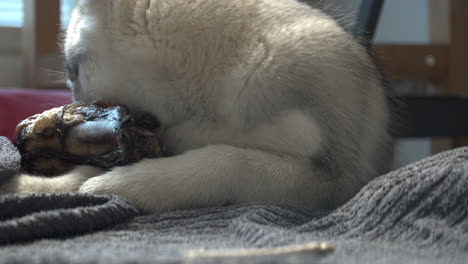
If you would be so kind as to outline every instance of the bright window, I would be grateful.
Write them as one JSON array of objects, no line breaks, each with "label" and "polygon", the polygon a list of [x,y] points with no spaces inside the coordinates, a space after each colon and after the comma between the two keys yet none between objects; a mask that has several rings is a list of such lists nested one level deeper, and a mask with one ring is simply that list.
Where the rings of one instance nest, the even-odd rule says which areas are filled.
[{"label": "bright window", "polygon": [[21,27],[23,23],[23,1],[21,0],[1,0],[0,3],[0,27]]},{"label": "bright window", "polygon": [[[21,27],[23,24],[23,0],[0,0],[0,27]],[[75,0],[61,0],[61,22],[63,26],[67,26],[71,12],[75,3]]]}]

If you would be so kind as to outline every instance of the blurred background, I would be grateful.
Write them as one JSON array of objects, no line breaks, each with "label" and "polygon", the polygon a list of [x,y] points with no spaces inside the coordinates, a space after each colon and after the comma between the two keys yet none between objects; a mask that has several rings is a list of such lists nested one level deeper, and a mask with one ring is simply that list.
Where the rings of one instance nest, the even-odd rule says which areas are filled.
[{"label": "blurred background", "polygon": [[[322,0],[335,15],[345,21],[348,30],[352,32],[356,30],[356,23],[373,3],[383,3],[379,12],[374,12],[376,30],[371,42],[376,59],[388,78],[391,94],[401,102],[402,111],[398,127],[394,167],[398,167],[438,152],[457,147],[468,145],[468,123],[462,119],[468,114],[468,100],[465,96],[468,88],[468,0],[388,0],[384,1],[362,0]],[[0,136],[11,137],[16,123],[28,116],[70,101],[70,95],[65,86],[63,70],[63,60],[59,44],[60,35],[66,28],[75,0],[0,0]],[[318,1],[303,0],[313,5]]]}]

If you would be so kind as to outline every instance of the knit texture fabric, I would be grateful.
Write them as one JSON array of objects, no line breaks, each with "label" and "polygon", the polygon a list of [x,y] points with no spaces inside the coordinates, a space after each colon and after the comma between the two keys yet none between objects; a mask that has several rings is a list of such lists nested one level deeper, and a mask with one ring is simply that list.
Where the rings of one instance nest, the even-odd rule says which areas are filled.
[{"label": "knit texture fabric", "polygon": [[[116,196],[92,196],[73,194],[51,194],[20,196],[7,196],[0,199],[0,263],[461,263],[467,263],[468,257],[468,148],[462,148],[440,154],[420,161],[377,178],[368,184],[351,201],[331,212],[276,205],[259,204],[241,205],[170,212],[158,215],[143,215],[124,200]],[[302,246],[314,241],[327,242],[334,250],[318,250],[313,247],[302,251],[286,250],[276,255],[278,247]],[[262,251],[239,252],[234,249],[267,249]],[[197,253],[201,250],[217,250],[210,255]]]}]

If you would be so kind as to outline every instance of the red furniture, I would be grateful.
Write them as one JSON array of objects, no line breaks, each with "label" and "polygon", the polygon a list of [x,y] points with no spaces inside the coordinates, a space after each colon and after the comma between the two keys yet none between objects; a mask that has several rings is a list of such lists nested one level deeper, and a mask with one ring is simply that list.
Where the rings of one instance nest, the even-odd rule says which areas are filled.
[{"label": "red furniture", "polygon": [[0,136],[4,136],[12,140],[15,128],[18,123],[30,116],[61,105],[71,103],[71,92],[67,90],[34,90],[18,89],[0,88]]}]

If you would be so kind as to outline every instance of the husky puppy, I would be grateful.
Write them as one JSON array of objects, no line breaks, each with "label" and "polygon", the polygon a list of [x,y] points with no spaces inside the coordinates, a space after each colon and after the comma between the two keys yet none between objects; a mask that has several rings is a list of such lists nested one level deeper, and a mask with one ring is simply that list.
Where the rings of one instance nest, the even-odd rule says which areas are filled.
[{"label": "husky puppy", "polygon": [[0,187],[1,193],[60,192],[74,192],[121,195],[148,212],[153,212],[237,203],[276,203],[318,208],[333,208],[347,201],[364,185],[379,173],[387,156],[389,114],[384,90],[375,67],[365,49],[334,20],[322,12],[296,0],[80,0],[72,16],[64,45],[70,84],[74,100],[87,103],[97,99],[116,104],[125,104],[133,110],[146,111],[156,115],[162,124],[159,133],[171,157],[145,160],[135,164],[106,171],[84,166],[58,178],[46,178],[18,175]]}]

